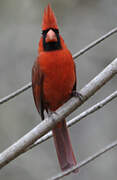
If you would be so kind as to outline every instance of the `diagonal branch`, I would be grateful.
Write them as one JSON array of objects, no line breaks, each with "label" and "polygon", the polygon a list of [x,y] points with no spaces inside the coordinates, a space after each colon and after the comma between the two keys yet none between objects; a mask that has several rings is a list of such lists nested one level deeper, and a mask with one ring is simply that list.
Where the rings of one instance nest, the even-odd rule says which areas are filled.
[{"label": "diagonal branch", "polygon": [[[117,27],[113,29],[99,38],[88,45],[84,48],[79,51],[72,56],[74,59],[75,59],[80,56],[87,52],[89,50],[97,45],[112,35],[116,33],[117,33]],[[0,100],[0,104],[2,104],[10,100],[19,95],[28,89],[32,86],[32,84],[30,81],[28,84],[19,89],[5,97],[1,99]]]},{"label": "diagonal branch", "polygon": [[0,100],[0,104],[2,104],[10,100],[11,99],[12,99],[22,93],[28,89],[32,86],[32,83],[31,82],[21,88],[12,93],[5,97],[1,99]]},{"label": "diagonal branch", "polygon": [[58,180],[62,178],[67,175],[68,175],[76,169],[83,167],[89,163],[105,153],[110,150],[117,146],[117,140],[113,142],[100,150],[96,153],[90,156],[84,160],[80,163],[66,171],[62,172],[61,173],[57,175],[52,177],[53,178],[47,179],[50,180]]},{"label": "diagonal branch", "polygon": [[[114,92],[110,95],[108,96],[104,99],[94,105],[81,113],[77,116],[71,120],[67,122],[67,126],[70,127],[86,117],[87,116],[98,110],[104,106],[115,98],[117,98],[117,91]],[[31,149],[47,140],[52,137],[52,132],[49,132],[43,136],[39,139],[33,144],[26,149],[25,150],[24,152],[26,152]]]},{"label": "diagonal branch", "polygon": [[91,49],[106,39],[115,33],[117,33],[117,27],[113,29],[99,38],[88,45],[84,48],[82,49],[78,52],[73,55],[73,57],[74,59],[82,55],[87,52],[87,51]]},{"label": "diagonal branch", "polygon": [[90,97],[107,82],[117,73],[117,58],[111,63],[100,73],[92,80],[86,85],[82,88],[80,92],[83,96],[84,98],[82,102],[77,98],[72,98],[64,105],[56,111],[56,114],[54,113],[51,118],[47,118],[42,122],[34,128],[28,133],[7,149],[0,154],[0,168],[4,167],[7,164],[18,156],[28,147],[32,144],[39,138],[41,137],[49,131],[59,122],[64,118],[68,116],[71,113],[77,108]]}]

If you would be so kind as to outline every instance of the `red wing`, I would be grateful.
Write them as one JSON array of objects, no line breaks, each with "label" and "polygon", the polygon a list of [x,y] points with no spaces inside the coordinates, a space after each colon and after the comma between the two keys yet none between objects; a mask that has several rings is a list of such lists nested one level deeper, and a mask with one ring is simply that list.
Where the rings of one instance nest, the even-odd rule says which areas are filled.
[{"label": "red wing", "polygon": [[43,95],[43,75],[41,71],[38,63],[36,62],[38,61],[36,61],[33,66],[32,71],[32,87],[34,99],[36,107],[41,116],[42,120],[44,119],[44,110]]}]

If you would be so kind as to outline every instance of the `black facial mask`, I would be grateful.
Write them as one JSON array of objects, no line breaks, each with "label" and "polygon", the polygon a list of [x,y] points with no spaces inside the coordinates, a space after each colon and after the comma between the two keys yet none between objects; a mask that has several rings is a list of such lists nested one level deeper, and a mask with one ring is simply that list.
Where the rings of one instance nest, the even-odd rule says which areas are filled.
[{"label": "black facial mask", "polygon": [[[43,46],[45,51],[49,51],[62,49],[61,48],[60,39],[59,35],[59,31],[56,29],[51,28],[46,30],[45,30],[42,32],[43,36]],[[50,29],[52,29],[55,33],[57,38],[57,42],[47,42],[45,41],[46,37],[47,34]]]}]

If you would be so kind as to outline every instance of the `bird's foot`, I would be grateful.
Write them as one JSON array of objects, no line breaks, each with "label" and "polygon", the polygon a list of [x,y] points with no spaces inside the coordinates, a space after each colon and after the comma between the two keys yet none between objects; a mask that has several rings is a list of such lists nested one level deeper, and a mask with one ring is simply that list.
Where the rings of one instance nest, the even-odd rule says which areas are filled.
[{"label": "bird's foot", "polygon": [[57,115],[57,112],[56,111],[48,110],[47,114],[48,112],[48,117],[50,117],[54,115],[54,114]]},{"label": "bird's foot", "polygon": [[83,102],[84,98],[82,94],[74,90],[72,92],[72,97],[78,97],[81,102]]}]

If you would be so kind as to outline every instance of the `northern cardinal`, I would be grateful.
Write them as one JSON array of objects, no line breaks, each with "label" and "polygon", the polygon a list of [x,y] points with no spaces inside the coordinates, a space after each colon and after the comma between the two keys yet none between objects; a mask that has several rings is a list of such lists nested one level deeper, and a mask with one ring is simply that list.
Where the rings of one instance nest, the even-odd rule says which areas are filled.
[{"label": "northern cardinal", "polygon": [[[32,69],[32,86],[34,99],[36,107],[41,116],[42,120],[44,119],[44,109],[48,113],[53,112],[62,105],[76,93],[76,75],[74,62],[72,56],[70,52],[67,48],[65,44],[63,39],[59,33],[57,22],[54,14],[49,4],[45,9],[42,24],[42,36],[39,43],[38,56],[36,60]],[[56,149],[60,166],[63,171],[68,169],[76,164],[76,160],[73,151],[65,119],[64,119],[56,125],[52,130]]]}]

